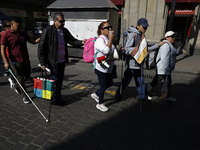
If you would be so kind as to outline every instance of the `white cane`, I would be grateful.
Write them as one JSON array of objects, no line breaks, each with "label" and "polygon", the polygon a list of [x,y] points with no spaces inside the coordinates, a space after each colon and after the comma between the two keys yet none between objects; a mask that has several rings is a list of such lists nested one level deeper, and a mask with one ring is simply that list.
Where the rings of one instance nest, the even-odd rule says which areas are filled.
[{"label": "white cane", "polygon": [[12,69],[8,69],[9,71],[17,82],[18,84],[26,95],[35,107],[46,121],[46,122],[50,122],[49,121],[43,114],[35,104],[32,100],[24,89],[15,76],[11,70]]}]

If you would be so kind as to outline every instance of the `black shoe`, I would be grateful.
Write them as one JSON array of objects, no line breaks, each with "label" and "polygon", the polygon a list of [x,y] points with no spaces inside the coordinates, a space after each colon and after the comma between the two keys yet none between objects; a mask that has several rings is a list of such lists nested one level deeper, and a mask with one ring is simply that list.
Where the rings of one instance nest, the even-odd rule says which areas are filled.
[{"label": "black shoe", "polygon": [[116,93],[115,97],[115,101],[122,101],[122,96],[121,95],[117,95]]}]

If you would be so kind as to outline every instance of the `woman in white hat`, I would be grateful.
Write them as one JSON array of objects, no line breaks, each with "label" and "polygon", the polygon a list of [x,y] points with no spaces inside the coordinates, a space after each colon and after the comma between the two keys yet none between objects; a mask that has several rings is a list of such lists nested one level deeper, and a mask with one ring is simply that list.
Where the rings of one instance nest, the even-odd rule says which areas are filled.
[{"label": "woman in white hat", "polygon": [[165,80],[167,76],[168,78],[168,92],[165,100],[169,101],[176,102],[176,99],[172,98],[171,95],[170,90],[171,82],[171,76],[173,69],[174,71],[176,60],[176,56],[182,54],[182,47],[184,46],[179,47],[176,49],[173,45],[173,44],[175,40],[175,35],[176,33],[172,31],[168,31],[165,35],[165,39],[166,43],[160,47],[156,60],[156,74],[151,83],[147,85],[147,92],[151,91],[156,85],[160,84],[163,79]]}]

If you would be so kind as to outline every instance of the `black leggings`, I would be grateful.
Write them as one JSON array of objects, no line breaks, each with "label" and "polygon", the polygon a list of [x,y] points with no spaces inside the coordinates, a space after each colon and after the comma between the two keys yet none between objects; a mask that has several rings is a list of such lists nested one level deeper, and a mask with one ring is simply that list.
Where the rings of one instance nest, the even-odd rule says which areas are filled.
[{"label": "black leggings", "polygon": [[104,95],[105,90],[114,84],[113,83],[112,73],[104,73],[99,71],[95,69],[95,73],[97,74],[100,86],[100,87],[96,93],[97,96],[99,96],[99,104],[101,104],[105,101],[103,101]]}]

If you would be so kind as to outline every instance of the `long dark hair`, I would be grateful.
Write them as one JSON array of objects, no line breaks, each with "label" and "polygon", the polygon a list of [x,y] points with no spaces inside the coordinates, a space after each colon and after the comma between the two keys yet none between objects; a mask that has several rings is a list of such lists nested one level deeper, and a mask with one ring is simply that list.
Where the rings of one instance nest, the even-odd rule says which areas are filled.
[{"label": "long dark hair", "polygon": [[105,22],[100,23],[99,27],[98,25],[97,35],[100,36],[101,34],[101,30],[105,23],[110,23],[107,21],[103,21]]}]

